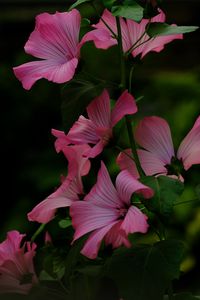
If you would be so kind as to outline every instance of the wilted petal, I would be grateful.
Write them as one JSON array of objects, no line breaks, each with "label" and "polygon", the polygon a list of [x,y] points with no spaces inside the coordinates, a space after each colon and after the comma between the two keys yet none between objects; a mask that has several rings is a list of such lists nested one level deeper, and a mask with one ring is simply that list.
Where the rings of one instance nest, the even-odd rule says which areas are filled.
[{"label": "wilted petal", "polygon": [[112,111],[111,118],[111,126],[113,127],[126,115],[135,114],[137,111],[137,106],[134,98],[126,89],[121,95],[117,101]]},{"label": "wilted petal", "polygon": [[172,157],[175,156],[174,151],[171,135],[170,129],[166,121],[159,117],[153,116],[151,117],[145,117],[138,125],[135,132],[135,137],[138,144],[146,150],[152,153],[156,159],[160,160],[163,164],[163,166],[170,164],[171,160]]},{"label": "wilted petal", "polygon": [[56,130],[57,129],[52,129],[51,131],[52,135],[56,137],[57,138],[55,142],[55,148],[58,153],[64,149],[64,148],[70,144],[70,142],[67,138],[66,134],[62,131]]},{"label": "wilted petal", "polygon": [[140,232],[142,233],[146,233],[148,229],[149,226],[147,222],[147,216],[141,212],[141,210],[134,206],[131,206],[128,211],[122,223],[120,228],[126,232],[126,234]]},{"label": "wilted petal", "polygon": [[185,170],[187,170],[194,164],[200,164],[200,116],[199,116],[196,121],[193,127],[183,140],[180,145],[177,155],[178,159],[182,159]]}]

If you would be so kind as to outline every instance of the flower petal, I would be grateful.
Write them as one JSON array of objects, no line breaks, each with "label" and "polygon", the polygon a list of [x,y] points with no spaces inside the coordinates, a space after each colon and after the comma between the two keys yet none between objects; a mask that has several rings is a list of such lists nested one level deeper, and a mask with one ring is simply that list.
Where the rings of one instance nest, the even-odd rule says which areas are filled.
[{"label": "flower petal", "polygon": [[108,172],[103,162],[101,162],[101,167],[98,173],[97,183],[95,184],[89,193],[85,198],[85,200],[96,204],[96,205],[108,208],[114,208],[118,207],[121,203],[121,200],[120,200],[117,192],[111,180]]},{"label": "flower petal", "polygon": [[47,223],[55,217],[55,214],[58,208],[67,207],[71,205],[73,201],[78,201],[79,199],[78,194],[83,194],[82,183],[75,179],[72,182],[68,180],[67,176],[65,180],[58,189],[35,207],[34,207],[32,211],[28,213],[28,217],[29,221],[36,221],[40,223]]},{"label": "flower petal", "polygon": [[139,159],[141,164],[142,168],[147,176],[158,175],[167,175],[167,171],[168,172],[163,163],[158,157],[156,157],[154,153],[149,152],[145,150],[139,149],[138,152]]},{"label": "flower petal", "polygon": [[180,145],[178,150],[177,157],[180,159],[182,159],[185,170],[187,170],[194,164],[200,164],[200,116],[199,116],[196,121],[193,127],[183,140]]},{"label": "flower petal", "polygon": [[69,131],[66,137],[70,142],[77,145],[80,144],[86,144],[88,143],[95,144],[98,142],[99,138],[95,131],[96,127],[93,122],[93,121],[88,119],[83,116],[80,116],[78,120],[78,122],[77,120]]},{"label": "flower petal", "polygon": [[164,166],[171,163],[171,159],[174,155],[175,157],[171,134],[169,126],[165,120],[159,117],[153,116],[151,117],[145,117],[138,125],[135,132],[135,137],[138,144],[146,150],[152,153],[152,155],[163,163],[163,167]]},{"label": "flower petal", "polygon": [[83,156],[89,158],[93,158],[100,154],[103,150],[104,146],[105,146],[102,140],[100,140],[96,145],[83,153]]},{"label": "flower petal", "polygon": [[147,232],[149,226],[147,222],[147,216],[140,211],[137,207],[133,206],[131,206],[128,211],[122,223],[120,228],[125,231],[127,235],[130,233],[134,233],[138,232],[145,233]]},{"label": "flower petal", "polygon": [[116,187],[118,192],[120,196],[120,198],[123,203],[130,204],[130,200],[131,196],[134,192],[141,194],[145,198],[151,198],[153,195],[153,190],[147,186],[144,185],[136,179],[126,170],[120,172],[116,179]]},{"label": "flower petal", "polygon": [[58,83],[63,83],[68,81],[71,80],[74,75],[78,62],[78,58],[74,58],[68,61],[59,62],[55,60],[49,60],[33,61],[14,68],[13,69],[15,76],[21,81],[24,88],[28,90],[31,88],[36,81],[42,78]]},{"label": "flower petal", "polygon": [[120,152],[120,153],[117,158],[116,162],[119,166],[121,170],[128,170],[133,177],[137,179],[140,177],[135,163],[133,159],[130,157],[132,157],[132,153],[131,149],[127,149],[123,151],[125,152]]},{"label": "flower petal", "polygon": [[88,233],[96,229],[98,229],[106,226],[112,224],[117,220],[118,216],[118,214],[116,210],[104,206],[100,203],[98,207],[97,205],[86,201],[75,201],[70,207],[70,214],[72,218],[72,224],[75,230],[73,241],[77,240],[79,238],[87,233]]},{"label": "flower petal", "polygon": [[121,95],[117,101],[112,111],[111,116],[111,126],[113,127],[126,115],[133,114],[137,112],[137,106],[134,98],[126,89]]},{"label": "flower petal", "polygon": [[104,89],[101,95],[97,97],[91,102],[87,108],[87,111],[89,119],[91,120],[96,127],[110,128],[111,126],[111,116],[110,101],[110,97],[107,90],[105,89]]},{"label": "flower petal", "polygon": [[36,17],[36,25],[35,29],[30,36],[28,41],[25,46],[26,53],[30,54],[36,57],[43,59],[57,59],[58,61],[62,60],[65,61],[67,56],[69,60],[77,56],[77,50],[79,39],[79,34],[81,17],[78,10],[74,9],[72,11],[52,14],[45,13],[41,14]]},{"label": "flower petal", "polygon": [[131,244],[127,237],[127,234],[120,228],[123,221],[121,220],[112,226],[112,227],[108,232],[105,237],[105,244],[107,245],[111,244],[113,248],[117,248],[123,245],[128,248],[131,247]]},{"label": "flower petal", "polygon": [[83,248],[81,251],[81,253],[91,259],[95,259],[96,258],[102,241],[107,232],[112,228],[114,224],[118,223],[118,221],[116,222],[114,222],[102,228],[96,230],[90,235]]}]

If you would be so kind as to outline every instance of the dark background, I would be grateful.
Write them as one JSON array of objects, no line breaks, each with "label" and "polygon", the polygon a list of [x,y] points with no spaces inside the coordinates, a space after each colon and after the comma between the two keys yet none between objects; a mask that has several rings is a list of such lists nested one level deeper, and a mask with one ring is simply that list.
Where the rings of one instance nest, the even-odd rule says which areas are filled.
[{"label": "dark background", "polygon": [[[24,54],[23,47],[34,27],[36,15],[42,12],[66,11],[70,1],[52,1],[26,0],[22,1],[0,0],[0,58],[1,134],[1,204],[0,217],[1,227],[0,238],[4,240],[7,230],[17,229],[22,232],[32,232],[35,227],[27,221],[26,214],[39,202],[52,192],[59,183],[59,175],[66,172],[66,162],[62,156],[57,154],[54,149],[54,139],[51,135],[51,128],[62,129],[60,106],[61,102],[60,91],[60,86],[43,80],[38,81],[30,91],[25,91],[13,74],[12,67],[31,60],[29,56]],[[176,147],[191,127],[200,112],[200,36],[199,31],[184,36],[184,41],[175,41],[166,46],[165,50],[158,54],[152,53],[148,54],[134,72],[133,85],[136,96],[144,95],[144,99],[139,104],[140,113],[138,117],[155,114],[166,118],[169,122],[172,129],[174,142]],[[190,285],[194,292],[199,292],[200,284],[200,209],[191,205],[185,205],[175,210],[174,225],[170,230],[176,235],[186,240],[190,246],[190,250],[182,268],[186,273],[181,282],[183,288]],[[200,25],[200,0],[189,0],[185,1],[171,0],[167,1],[163,0],[163,7],[167,15],[167,22],[182,25]],[[182,199],[194,198],[194,187],[200,183],[200,167],[194,166],[187,174],[188,183]],[[91,13],[91,9],[87,6],[81,6],[81,13],[88,17]],[[94,69],[98,63],[93,56],[90,62]],[[115,62],[111,55],[110,60],[112,66]]]}]

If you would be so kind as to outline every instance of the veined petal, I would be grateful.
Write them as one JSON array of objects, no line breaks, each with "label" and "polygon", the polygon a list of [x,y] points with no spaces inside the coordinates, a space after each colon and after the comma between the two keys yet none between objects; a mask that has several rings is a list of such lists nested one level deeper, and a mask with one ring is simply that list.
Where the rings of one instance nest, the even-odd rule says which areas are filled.
[{"label": "veined petal", "polygon": [[111,180],[108,172],[103,162],[101,162],[101,167],[98,173],[97,183],[95,184],[87,196],[85,197],[85,201],[87,201],[96,205],[103,207],[110,208],[108,207],[115,208],[121,205],[121,201],[117,192]]},{"label": "veined petal", "polygon": [[71,145],[67,147],[63,148],[63,152],[68,161],[68,173],[67,177],[69,180],[73,180],[75,176],[83,176],[87,175],[90,169],[91,165],[89,160],[87,157],[83,157],[83,153],[90,150],[90,146],[85,144],[83,145]]},{"label": "veined petal", "polygon": [[117,158],[116,162],[119,166],[121,170],[125,170],[129,171],[132,176],[137,179],[140,177],[135,163],[133,159],[130,157],[132,157],[132,153],[131,149],[127,149],[123,151],[125,152],[120,152],[120,153]]},{"label": "veined petal", "polygon": [[88,119],[81,115],[78,120],[78,122],[77,120],[69,131],[66,137],[71,143],[79,145],[82,144],[86,144],[88,143],[95,144],[98,142],[99,138],[95,131],[96,127],[93,122],[93,121]]},{"label": "veined petal", "polygon": [[78,62],[78,58],[72,58],[71,60],[67,61],[61,61],[59,62],[53,59],[52,60],[48,59],[49,60],[34,61],[27,63],[23,64],[23,65],[13,68],[15,75],[22,83],[23,87],[28,90],[29,90],[36,81],[42,78],[58,83],[63,83],[67,81],[71,80],[74,75]]},{"label": "veined petal", "polygon": [[88,150],[86,150],[83,154],[84,157],[89,158],[93,158],[100,154],[102,152],[105,145],[103,141],[104,140],[100,140],[96,145]]},{"label": "veined petal", "polygon": [[96,229],[98,229],[106,226],[112,224],[117,220],[118,216],[118,215],[117,211],[111,208],[109,208],[100,204],[98,207],[97,205],[86,201],[75,201],[70,207],[70,214],[72,218],[72,224],[75,230],[73,241],[77,240],[79,238],[87,233],[88,233]]},{"label": "veined petal", "polygon": [[120,220],[112,226],[112,227],[108,232],[105,237],[105,244],[107,245],[111,244],[113,248],[117,248],[123,245],[128,248],[131,247],[131,244],[127,237],[127,235],[124,230],[120,230],[122,229],[120,228],[123,221],[121,220]]},{"label": "veined petal", "polygon": [[139,159],[141,164],[142,168],[147,176],[157,175],[160,174],[167,175],[167,170],[163,163],[163,161],[158,158],[155,154],[145,150],[139,149],[138,152]]},{"label": "veined petal", "polygon": [[35,29],[30,36],[28,41],[25,46],[26,53],[30,54],[36,57],[44,59],[56,59],[60,60],[62,58],[64,61],[66,58],[71,59],[77,56],[77,48],[79,40],[79,34],[81,17],[79,11],[75,9],[69,12],[65,12],[61,13],[57,12],[53,15],[46,13],[41,14],[36,17],[36,25]]},{"label": "veined petal", "polygon": [[138,232],[145,233],[147,232],[149,226],[147,222],[147,216],[140,211],[137,207],[133,206],[131,206],[128,211],[122,223],[120,228],[125,231],[127,235],[130,233],[134,233]]},{"label": "veined petal", "polygon": [[90,31],[84,35],[81,41],[81,45],[85,44],[86,42],[93,41],[95,45],[96,48],[104,49],[105,50],[111,47],[112,46],[117,44],[117,40],[112,37],[109,30],[107,29],[102,28],[100,29],[95,29],[91,31]]},{"label": "veined petal", "polygon": [[29,221],[36,221],[40,223],[47,223],[55,217],[56,210],[63,207],[67,207],[71,205],[73,201],[78,201],[79,199],[78,194],[82,194],[83,192],[82,183],[80,182],[75,178],[72,182],[68,180],[67,176],[65,180],[58,189],[44,200],[35,207],[34,207],[32,211],[28,213],[28,217]]},{"label": "veined petal", "polygon": [[95,259],[96,258],[102,241],[107,232],[112,228],[114,224],[118,223],[118,221],[116,221],[102,228],[96,230],[90,235],[83,248],[81,251],[81,253],[91,259]]},{"label": "veined petal", "polygon": [[22,240],[25,236],[25,234],[20,234],[18,231],[14,230],[7,233],[7,237],[6,240],[1,243],[0,244],[0,265],[2,262],[2,260],[9,259],[13,254],[14,253],[20,248],[20,243],[21,245]]},{"label": "veined petal", "polygon": [[152,153],[158,160],[162,161],[163,165],[164,166],[171,163],[171,159],[174,155],[175,157],[171,134],[169,126],[165,120],[159,117],[153,116],[151,117],[145,117],[138,125],[135,132],[135,137],[138,144],[146,150]]},{"label": "veined petal", "polygon": [[97,97],[91,102],[87,108],[87,111],[89,119],[91,120],[96,127],[100,127],[109,128],[111,127],[111,114],[110,101],[110,97],[107,90],[105,89],[104,89],[101,95]]},{"label": "veined petal", "polygon": [[120,196],[121,201],[129,205],[131,196],[134,192],[141,194],[145,198],[151,198],[153,195],[153,190],[147,186],[144,185],[136,179],[126,170],[120,172],[116,179],[116,187],[118,192]]},{"label": "veined petal", "polygon": [[133,114],[137,112],[137,106],[134,98],[127,90],[123,92],[117,101],[112,111],[111,116],[111,126],[113,127],[126,115],[128,115]]},{"label": "veined petal", "polygon": [[199,116],[196,121],[193,127],[183,140],[180,145],[178,151],[177,155],[178,159],[182,159],[185,170],[187,170],[194,164],[200,164],[200,116]]},{"label": "veined petal", "polygon": [[67,136],[63,131],[55,130],[57,129],[52,129],[51,131],[52,135],[56,137],[57,138],[55,142],[55,148],[57,153],[58,153],[64,149],[64,148],[70,144],[70,142],[67,138]]}]

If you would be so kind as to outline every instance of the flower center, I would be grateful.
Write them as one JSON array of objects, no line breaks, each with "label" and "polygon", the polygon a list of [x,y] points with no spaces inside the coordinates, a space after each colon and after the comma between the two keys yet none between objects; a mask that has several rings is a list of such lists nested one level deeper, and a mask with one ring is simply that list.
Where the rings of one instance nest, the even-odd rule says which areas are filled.
[{"label": "flower center", "polygon": [[166,165],[165,164],[165,168],[166,168],[168,172],[167,175],[177,175],[177,176],[181,174],[183,170],[183,165],[182,161],[177,159],[176,157],[172,157],[171,162],[170,164]]},{"label": "flower center", "polygon": [[119,208],[119,217],[120,219],[124,219],[125,215],[126,216],[128,209],[126,208]]}]

